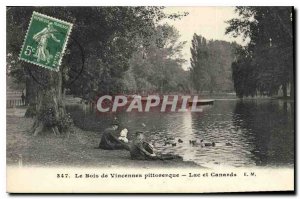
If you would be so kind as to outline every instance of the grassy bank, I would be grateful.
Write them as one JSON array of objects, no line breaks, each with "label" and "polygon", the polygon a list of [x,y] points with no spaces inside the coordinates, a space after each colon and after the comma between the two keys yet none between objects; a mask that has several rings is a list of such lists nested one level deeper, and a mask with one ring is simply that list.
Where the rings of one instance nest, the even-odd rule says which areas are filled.
[{"label": "grassy bank", "polygon": [[68,135],[64,135],[56,136],[52,134],[44,135],[40,135],[35,137],[30,133],[30,129],[33,123],[32,119],[21,117],[23,116],[12,114],[7,114],[7,128],[6,132],[7,148],[7,165],[17,165],[21,163],[24,166],[45,166],[50,167],[54,166],[83,167],[128,167],[151,168],[159,167],[160,168],[183,167],[201,167],[191,162],[185,162],[180,160],[150,161],[141,161],[131,160],[129,152],[124,150],[111,151],[98,149],[94,149],[98,144],[102,134],[101,132],[85,131],[75,127],[75,133]]}]

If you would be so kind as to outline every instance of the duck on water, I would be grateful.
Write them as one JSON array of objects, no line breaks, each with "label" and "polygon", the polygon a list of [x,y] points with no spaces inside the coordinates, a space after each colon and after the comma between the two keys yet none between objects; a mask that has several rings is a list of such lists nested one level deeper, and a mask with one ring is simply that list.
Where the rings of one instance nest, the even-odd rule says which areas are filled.
[{"label": "duck on water", "polygon": [[193,145],[194,146],[200,145],[202,147],[213,146],[211,147],[220,146],[232,146],[232,144],[228,142],[224,143],[209,142],[205,142],[202,138],[199,143],[197,140],[189,140],[189,143]]},{"label": "duck on water", "polygon": [[[199,142],[199,140],[189,140],[189,144],[191,144],[193,146],[210,147],[210,146],[213,147],[218,146],[216,147],[221,146],[232,146],[232,144],[228,142],[224,143],[212,142],[204,141],[202,138]],[[163,146],[169,145],[176,146],[177,146],[177,144],[175,140],[171,138],[165,138],[164,140],[164,144]],[[179,138],[178,140],[177,140],[179,144],[184,143],[184,141],[183,140]]]}]

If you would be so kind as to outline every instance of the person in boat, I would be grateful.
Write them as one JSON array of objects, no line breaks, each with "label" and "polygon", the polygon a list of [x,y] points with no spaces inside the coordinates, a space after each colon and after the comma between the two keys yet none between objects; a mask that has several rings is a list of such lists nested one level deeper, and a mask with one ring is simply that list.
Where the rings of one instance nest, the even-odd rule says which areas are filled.
[{"label": "person in boat", "polygon": [[127,135],[128,130],[127,129],[123,129],[120,134],[120,137],[118,138],[114,136],[117,132],[119,128],[119,123],[116,121],[114,121],[110,127],[106,129],[105,129],[100,141],[98,148],[106,150],[120,150],[124,149],[129,150]]},{"label": "person in boat", "polygon": [[135,135],[135,137],[130,147],[130,151],[131,159],[136,160],[164,160],[179,159],[177,158],[182,159],[180,156],[178,156],[170,154],[156,154],[153,145],[145,141],[145,137],[143,132],[139,131],[137,131]]}]

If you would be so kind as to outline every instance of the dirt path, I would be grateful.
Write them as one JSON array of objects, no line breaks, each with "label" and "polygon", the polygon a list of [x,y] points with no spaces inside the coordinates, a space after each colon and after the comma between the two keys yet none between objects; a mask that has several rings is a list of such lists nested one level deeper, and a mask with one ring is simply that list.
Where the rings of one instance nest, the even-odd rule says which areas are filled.
[{"label": "dirt path", "polygon": [[154,161],[141,161],[131,160],[130,157],[129,152],[124,150],[111,151],[98,149],[95,149],[101,137],[101,133],[88,131],[84,131],[78,128],[75,129],[75,133],[68,136],[40,135],[34,138],[29,131],[33,123],[32,119],[25,118],[19,115],[11,114],[7,114],[7,164],[10,165],[22,164],[24,166],[68,166],[72,167],[76,166],[93,167],[97,166],[104,167],[128,167],[151,168],[158,167],[162,168],[179,167],[202,167],[190,162],[186,162],[178,160]]}]

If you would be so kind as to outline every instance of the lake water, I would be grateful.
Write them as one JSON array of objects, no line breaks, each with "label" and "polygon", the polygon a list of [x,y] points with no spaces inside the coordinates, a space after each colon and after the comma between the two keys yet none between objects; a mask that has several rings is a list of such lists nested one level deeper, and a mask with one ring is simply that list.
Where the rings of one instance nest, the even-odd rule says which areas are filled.
[{"label": "lake water", "polygon": [[[216,100],[214,105],[202,106],[203,112],[165,113],[156,112],[142,113],[130,113],[104,114],[100,115],[96,113],[94,109],[88,109],[82,105],[73,105],[68,107],[76,125],[86,130],[101,131],[110,124],[111,119],[117,116],[121,123],[121,128],[128,128],[129,132],[129,139],[131,139],[135,131],[140,130],[144,131],[148,140],[153,142],[156,149],[162,153],[170,153],[181,155],[184,160],[189,160],[206,167],[213,168],[226,166],[227,167],[280,167],[284,166],[291,167],[294,163],[294,102],[289,101],[265,99],[258,100]],[[189,140],[197,140],[198,142],[202,139],[208,142],[216,142],[216,147],[209,146],[205,147],[190,144]],[[172,146],[167,142],[175,142],[177,146]],[[183,143],[178,143],[178,139],[182,139]]]}]

